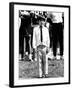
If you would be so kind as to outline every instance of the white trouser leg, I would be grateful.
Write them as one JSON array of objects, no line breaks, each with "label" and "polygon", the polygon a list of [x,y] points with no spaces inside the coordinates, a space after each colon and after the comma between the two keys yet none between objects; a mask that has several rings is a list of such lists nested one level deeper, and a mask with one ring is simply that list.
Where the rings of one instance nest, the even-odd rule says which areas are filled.
[{"label": "white trouser leg", "polygon": [[39,77],[42,77],[42,68],[41,59],[39,57]]},{"label": "white trouser leg", "polygon": [[41,52],[39,50],[37,53],[37,58],[39,71],[39,77],[42,77],[42,61],[40,57],[42,56]]},{"label": "white trouser leg", "polygon": [[45,70],[45,74],[48,74],[48,56],[46,54],[46,63]]}]

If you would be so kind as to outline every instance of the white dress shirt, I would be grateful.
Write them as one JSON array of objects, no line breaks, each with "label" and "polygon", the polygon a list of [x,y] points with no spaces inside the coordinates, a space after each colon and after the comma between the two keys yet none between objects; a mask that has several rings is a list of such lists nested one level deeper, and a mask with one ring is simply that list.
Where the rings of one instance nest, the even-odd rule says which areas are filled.
[{"label": "white dress shirt", "polygon": [[34,28],[33,31],[33,48],[37,48],[37,46],[42,45],[40,44],[44,45],[49,48],[50,43],[49,32],[47,28],[43,26],[42,27],[42,35],[43,41],[41,43],[41,37],[40,26],[38,26]]},{"label": "white dress shirt", "polygon": [[52,18],[53,23],[58,23],[63,22],[62,17],[62,12],[53,12],[52,14],[53,16],[53,20]]}]

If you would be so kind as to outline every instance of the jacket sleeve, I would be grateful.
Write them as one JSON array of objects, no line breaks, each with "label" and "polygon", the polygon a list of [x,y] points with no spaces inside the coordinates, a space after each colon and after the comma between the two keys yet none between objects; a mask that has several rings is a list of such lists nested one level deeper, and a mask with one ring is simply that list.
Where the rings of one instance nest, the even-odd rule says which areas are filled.
[{"label": "jacket sleeve", "polygon": [[33,48],[36,48],[36,28],[34,28],[33,31],[33,42],[32,45],[33,43]]}]

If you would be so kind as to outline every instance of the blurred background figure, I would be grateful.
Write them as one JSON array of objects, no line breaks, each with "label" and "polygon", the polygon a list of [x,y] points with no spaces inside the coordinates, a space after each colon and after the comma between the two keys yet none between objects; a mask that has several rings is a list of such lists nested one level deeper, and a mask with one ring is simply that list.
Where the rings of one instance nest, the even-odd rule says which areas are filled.
[{"label": "blurred background figure", "polygon": [[40,17],[43,18],[44,18],[44,27],[47,28],[48,33],[49,31],[49,36],[50,42],[49,51],[48,51],[50,55],[51,60],[52,59],[56,59],[57,55],[60,55],[61,60],[63,56],[63,38],[64,22],[64,13],[60,12],[56,12],[44,11],[38,11],[30,10],[32,11],[26,10],[19,10],[19,53],[21,57],[21,59],[25,60],[24,59],[25,55],[29,57],[27,58],[31,61],[35,61],[36,60],[35,56],[36,58],[35,50],[33,44],[34,29],[40,25]]},{"label": "blurred background figure", "polygon": [[60,59],[64,58],[63,57],[63,25],[62,12],[52,12],[52,29],[53,43],[53,51],[54,59],[56,59],[57,54],[57,50],[59,47],[60,52],[59,50],[60,54]]},{"label": "blurred background figure", "polygon": [[19,52],[21,55],[22,61],[24,59],[24,55],[28,55],[30,58],[31,60],[31,54],[30,56],[31,52],[31,44],[30,46],[31,41],[30,43],[31,39],[30,40],[31,36],[32,35],[30,35],[32,30],[31,29],[31,22],[30,13],[26,11],[22,11],[21,9],[20,13],[21,23],[19,30]]}]

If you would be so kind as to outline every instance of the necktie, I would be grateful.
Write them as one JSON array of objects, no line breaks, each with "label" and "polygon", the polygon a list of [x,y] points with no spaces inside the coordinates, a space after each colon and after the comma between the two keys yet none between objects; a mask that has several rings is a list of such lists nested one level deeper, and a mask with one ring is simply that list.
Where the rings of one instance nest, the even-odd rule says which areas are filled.
[{"label": "necktie", "polygon": [[42,26],[40,26],[41,38],[41,43],[43,41],[42,34]]}]

